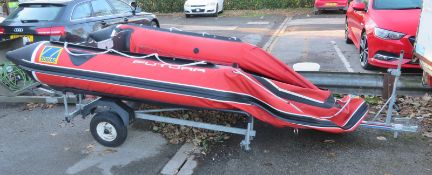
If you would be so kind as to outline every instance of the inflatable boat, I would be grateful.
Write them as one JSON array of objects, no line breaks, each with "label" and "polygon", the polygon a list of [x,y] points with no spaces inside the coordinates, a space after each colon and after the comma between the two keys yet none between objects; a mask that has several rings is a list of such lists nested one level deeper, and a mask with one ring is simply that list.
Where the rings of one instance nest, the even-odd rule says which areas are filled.
[{"label": "inflatable boat", "polygon": [[[267,77],[247,72],[237,65],[224,65],[192,59],[182,59],[162,56],[120,52],[113,50],[106,50],[56,42],[38,42],[7,53],[7,58],[29,73],[34,79],[55,89],[63,91],[78,91],[85,94],[92,94],[105,97],[143,101],[152,101],[160,103],[200,108],[243,111],[260,120],[278,127],[306,128],[335,133],[349,132],[355,130],[360,124],[368,111],[368,107],[364,100],[358,97],[346,96],[340,99],[335,99],[328,95],[330,91],[304,87],[297,84],[290,84]],[[306,80],[295,74],[299,81],[310,83]],[[296,73],[285,67],[290,72]],[[278,75],[278,71],[272,74]]]},{"label": "inflatable boat", "polygon": [[312,89],[319,89],[314,85],[306,80],[300,75],[288,67],[283,63],[262,49],[247,43],[242,42],[240,39],[233,37],[227,37],[203,33],[203,34],[181,31],[177,29],[168,29],[130,25],[117,25],[90,34],[91,38],[98,42],[109,39],[113,40],[113,47],[115,50],[146,54],[158,53],[160,55],[177,58],[183,58],[208,61],[218,64],[231,65],[236,64],[242,69],[251,73],[264,76],[284,83]]}]

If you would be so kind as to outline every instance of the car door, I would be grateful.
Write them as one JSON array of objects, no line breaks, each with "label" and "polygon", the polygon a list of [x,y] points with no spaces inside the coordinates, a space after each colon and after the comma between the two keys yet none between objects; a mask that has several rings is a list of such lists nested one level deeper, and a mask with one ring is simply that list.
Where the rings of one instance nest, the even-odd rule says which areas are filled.
[{"label": "car door", "polygon": [[133,10],[131,6],[121,0],[107,0],[110,4],[114,11],[114,13],[117,17],[115,21],[116,25],[117,24],[127,23],[130,22],[133,17],[134,16],[132,12]]},{"label": "car door", "polygon": [[96,21],[93,26],[93,27],[92,31],[96,31],[109,26],[112,25],[116,24],[118,21],[118,15],[116,15],[114,10],[109,3],[105,0],[94,0],[90,1],[92,8],[92,12],[93,10],[92,16]]},{"label": "car door", "polygon": [[[364,27],[364,16],[367,11],[358,11],[351,8],[353,10],[346,14],[349,14],[348,19],[348,23],[350,27],[352,34],[352,36],[355,38],[352,38],[353,41],[356,46],[359,46],[359,42],[361,38],[362,31]],[[356,3],[366,3],[366,8],[368,4],[368,0],[354,0],[352,3],[353,6]]]},{"label": "car door", "polygon": [[97,20],[93,19],[92,16],[92,8],[89,0],[75,5],[71,11],[70,21],[69,25],[67,25],[66,29],[67,33],[65,37],[65,40],[69,42],[78,43],[84,42],[86,41],[89,34],[93,31],[93,27],[97,21]]}]

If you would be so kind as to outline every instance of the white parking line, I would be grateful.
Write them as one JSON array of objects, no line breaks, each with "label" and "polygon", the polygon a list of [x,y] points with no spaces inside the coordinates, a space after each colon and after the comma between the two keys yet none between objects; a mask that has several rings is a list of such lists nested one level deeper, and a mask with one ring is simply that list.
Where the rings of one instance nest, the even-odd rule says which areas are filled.
[{"label": "white parking line", "polygon": [[331,41],[331,43],[333,46],[339,58],[340,58],[348,72],[354,72],[354,71],[351,66],[349,62],[343,54],[341,50],[337,45],[335,41]]},{"label": "white parking line", "polygon": [[298,19],[291,21],[289,25],[291,26],[306,25],[320,25],[337,24],[345,24],[345,18],[311,18],[307,19]]},{"label": "white parking line", "polygon": [[285,31],[288,26],[289,22],[292,18],[287,16],[283,22],[273,34],[272,36],[264,46],[263,49],[270,53],[271,53],[272,49],[276,42],[278,37]]},{"label": "white parking line", "polygon": [[252,21],[247,23],[249,25],[267,25],[271,23],[267,21]]}]

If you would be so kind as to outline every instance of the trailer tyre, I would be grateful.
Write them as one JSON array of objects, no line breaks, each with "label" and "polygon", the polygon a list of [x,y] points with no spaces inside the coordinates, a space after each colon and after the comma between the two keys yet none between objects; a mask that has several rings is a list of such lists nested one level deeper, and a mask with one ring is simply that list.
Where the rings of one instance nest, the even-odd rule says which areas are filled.
[{"label": "trailer tyre", "polygon": [[115,147],[119,146],[125,142],[127,135],[127,128],[123,123],[119,116],[112,112],[100,112],[95,115],[92,119],[90,123],[90,127],[91,133],[95,140],[101,144],[108,147]]}]

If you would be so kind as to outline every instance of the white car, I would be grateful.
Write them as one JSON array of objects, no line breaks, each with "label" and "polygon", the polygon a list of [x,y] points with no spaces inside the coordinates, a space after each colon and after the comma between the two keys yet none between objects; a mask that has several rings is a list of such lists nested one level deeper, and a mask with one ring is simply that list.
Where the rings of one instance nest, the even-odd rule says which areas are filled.
[{"label": "white car", "polygon": [[212,15],[216,17],[217,17],[219,13],[223,11],[224,0],[186,0],[185,4],[184,5],[184,12],[186,16],[186,17],[190,17],[192,15]]}]

